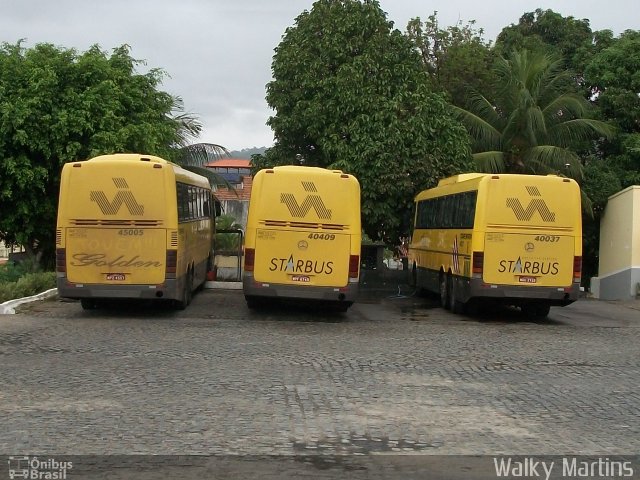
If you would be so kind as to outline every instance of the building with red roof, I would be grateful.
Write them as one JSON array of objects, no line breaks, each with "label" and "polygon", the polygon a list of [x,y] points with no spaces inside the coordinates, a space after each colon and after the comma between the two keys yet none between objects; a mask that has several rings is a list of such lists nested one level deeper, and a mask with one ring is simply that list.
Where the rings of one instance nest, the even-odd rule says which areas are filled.
[{"label": "building with red roof", "polygon": [[252,185],[251,165],[251,161],[247,159],[224,158],[216,161],[209,162],[205,167],[214,171],[225,179],[233,188],[218,186],[215,193],[217,198],[221,201],[224,214],[233,216],[237,223],[245,227],[247,222],[248,208]]}]

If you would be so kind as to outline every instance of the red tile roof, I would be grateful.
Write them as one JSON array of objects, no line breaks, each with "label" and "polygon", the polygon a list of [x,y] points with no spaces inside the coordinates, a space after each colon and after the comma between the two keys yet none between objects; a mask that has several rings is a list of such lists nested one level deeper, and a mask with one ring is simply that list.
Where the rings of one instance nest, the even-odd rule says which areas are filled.
[{"label": "red tile roof", "polygon": [[241,159],[225,158],[218,160],[212,161],[205,165],[208,168],[219,168],[217,167],[224,168],[228,167],[245,168],[251,168],[251,161],[246,159]]},{"label": "red tile roof", "polygon": [[252,176],[242,176],[242,184],[237,186],[235,192],[225,187],[219,187],[215,192],[216,197],[221,201],[249,201],[251,193],[252,185]]}]

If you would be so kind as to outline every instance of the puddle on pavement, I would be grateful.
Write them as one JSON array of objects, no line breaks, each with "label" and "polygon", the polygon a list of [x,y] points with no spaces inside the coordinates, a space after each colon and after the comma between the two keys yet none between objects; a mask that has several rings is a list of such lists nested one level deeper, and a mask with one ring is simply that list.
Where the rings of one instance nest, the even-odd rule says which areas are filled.
[{"label": "puddle on pavement", "polygon": [[414,305],[401,308],[401,317],[403,320],[418,321],[422,321],[426,320],[430,318],[430,313],[426,310],[430,310],[435,308],[439,308],[439,305],[435,304],[425,304],[418,307]]},{"label": "puddle on pavement", "polygon": [[374,437],[367,435],[359,435],[353,434],[346,438],[326,438],[310,443],[295,441],[293,443],[293,449],[298,453],[304,453],[317,455],[328,454],[364,454],[390,452],[397,453],[410,453],[423,451],[438,447],[439,445],[402,439],[391,439],[387,437]]}]

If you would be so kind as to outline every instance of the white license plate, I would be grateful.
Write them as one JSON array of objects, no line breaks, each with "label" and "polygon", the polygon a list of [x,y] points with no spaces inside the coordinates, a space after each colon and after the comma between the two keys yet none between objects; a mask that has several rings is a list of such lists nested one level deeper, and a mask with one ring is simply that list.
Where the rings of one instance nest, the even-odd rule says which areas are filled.
[{"label": "white license plate", "polygon": [[519,282],[522,283],[537,283],[537,277],[525,276],[520,276],[519,278]]},{"label": "white license plate", "polygon": [[291,277],[292,281],[301,282],[305,283],[310,282],[310,277],[302,275],[295,275]]},{"label": "white license plate", "polygon": [[106,275],[106,280],[113,281],[124,281],[125,279],[125,274],[121,273],[111,273]]}]

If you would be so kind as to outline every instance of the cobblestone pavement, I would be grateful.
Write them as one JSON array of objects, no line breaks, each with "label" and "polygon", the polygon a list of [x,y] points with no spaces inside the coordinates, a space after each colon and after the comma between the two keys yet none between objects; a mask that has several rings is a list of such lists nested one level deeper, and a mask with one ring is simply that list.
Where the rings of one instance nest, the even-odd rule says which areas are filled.
[{"label": "cobblestone pavement", "polygon": [[[397,460],[378,462],[377,473],[397,461],[398,454],[525,455],[563,454],[610,455],[640,453],[640,316],[637,309],[618,304],[584,300],[566,308],[554,308],[548,320],[535,323],[523,320],[517,311],[506,310],[478,318],[452,315],[428,299],[396,295],[364,299],[344,314],[282,306],[256,312],[247,309],[241,291],[208,290],[198,294],[188,309],[178,312],[169,309],[132,306],[84,312],[78,302],[56,300],[29,304],[14,315],[0,316],[0,453],[8,455],[197,454],[310,456],[315,473],[326,469],[314,464],[320,457],[351,466],[359,454],[387,454]],[[377,478],[371,471],[361,478]]]}]

